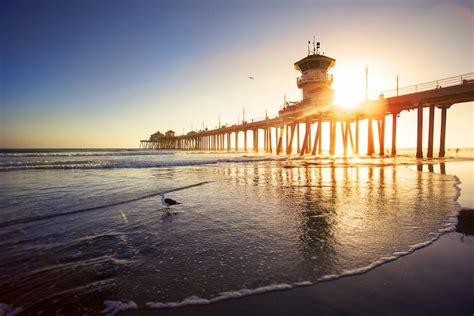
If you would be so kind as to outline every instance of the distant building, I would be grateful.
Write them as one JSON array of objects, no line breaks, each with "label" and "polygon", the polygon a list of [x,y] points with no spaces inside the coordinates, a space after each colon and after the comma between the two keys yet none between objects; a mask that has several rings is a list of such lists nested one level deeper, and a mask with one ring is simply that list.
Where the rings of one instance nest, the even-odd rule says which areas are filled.
[{"label": "distant building", "polygon": [[157,132],[151,135],[150,136],[149,141],[154,142],[159,140],[159,139],[164,137],[164,136],[161,132],[157,131]]},{"label": "distant building", "polygon": [[171,130],[168,130],[165,134],[166,137],[173,137],[175,136],[175,132]]}]

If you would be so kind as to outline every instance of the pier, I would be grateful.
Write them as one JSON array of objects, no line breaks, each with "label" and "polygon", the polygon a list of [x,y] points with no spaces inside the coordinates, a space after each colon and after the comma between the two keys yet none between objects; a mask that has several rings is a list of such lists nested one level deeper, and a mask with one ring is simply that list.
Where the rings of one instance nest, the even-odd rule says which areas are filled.
[{"label": "pier", "polygon": [[[444,157],[446,149],[446,126],[448,109],[455,104],[474,101],[474,73],[470,73],[383,92],[374,100],[367,99],[355,108],[347,109],[331,106],[334,92],[330,87],[334,78],[328,72],[335,64],[335,59],[319,54],[319,42],[318,50],[314,49],[312,54],[295,63],[295,68],[301,72],[301,76],[297,78],[297,85],[302,90],[303,100],[298,102],[287,102],[275,117],[266,117],[258,120],[246,121],[229,126],[223,126],[210,130],[193,131],[186,134],[177,136],[171,131],[161,135],[153,134],[150,139],[140,141],[140,149],[163,149],[209,151],[252,151],[257,153],[262,149],[266,154],[274,153],[278,155],[291,155],[295,153],[301,155],[319,155],[323,152],[322,143],[323,136],[329,138],[329,155],[335,155],[337,138],[342,139],[343,155],[348,155],[349,147],[354,154],[361,155],[359,148],[360,137],[365,137],[368,145],[366,155],[371,156],[375,154],[375,143],[378,142],[379,156],[386,155],[385,123],[388,116],[392,121],[391,146],[389,154],[395,156],[397,152],[397,119],[404,111],[417,110],[417,133],[413,137],[416,144],[416,158],[424,158],[422,137],[423,133],[423,108],[429,108],[428,140],[426,157],[434,158],[434,129],[435,113],[440,111],[441,119],[438,157]],[[367,134],[362,136],[358,127],[362,121],[367,121]],[[329,126],[329,135],[323,135],[323,126]],[[378,139],[374,139],[374,124],[377,131]],[[239,144],[239,137],[243,133],[243,144]],[[258,143],[263,138],[263,147]],[[251,144],[252,148],[247,147]]]}]

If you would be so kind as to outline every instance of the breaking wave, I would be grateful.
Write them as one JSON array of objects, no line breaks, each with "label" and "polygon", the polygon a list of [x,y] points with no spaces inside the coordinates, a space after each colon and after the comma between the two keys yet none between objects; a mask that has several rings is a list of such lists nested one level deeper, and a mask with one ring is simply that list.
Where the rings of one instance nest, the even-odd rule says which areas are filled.
[{"label": "breaking wave", "polygon": [[189,160],[132,160],[57,160],[21,161],[0,163],[0,171],[28,170],[33,169],[103,169],[126,168],[152,168],[175,167],[180,167],[204,165],[208,165],[220,163],[239,163],[263,161],[280,160],[285,158],[269,157],[240,157],[236,158]]}]

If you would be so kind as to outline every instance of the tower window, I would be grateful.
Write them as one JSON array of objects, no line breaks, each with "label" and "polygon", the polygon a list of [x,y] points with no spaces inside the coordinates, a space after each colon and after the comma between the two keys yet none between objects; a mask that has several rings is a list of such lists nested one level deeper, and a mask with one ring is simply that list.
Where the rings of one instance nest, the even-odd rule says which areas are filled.
[{"label": "tower window", "polygon": [[321,64],[322,63],[318,60],[314,61],[309,61],[309,68],[311,69],[315,69],[320,68]]}]

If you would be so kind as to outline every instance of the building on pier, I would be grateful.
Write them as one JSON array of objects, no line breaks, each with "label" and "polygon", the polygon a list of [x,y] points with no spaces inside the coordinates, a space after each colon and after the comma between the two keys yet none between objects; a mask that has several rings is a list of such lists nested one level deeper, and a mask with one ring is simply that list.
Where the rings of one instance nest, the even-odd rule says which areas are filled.
[{"label": "building on pier", "polygon": [[155,142],[160,140],[160,139],[164,137],[164,135],[160,132],[158,131],[154,133],[155,134],[150,135],[149,141],[151,142]]},{"label": "building on pier", "polygon": [[328,73],[335,64],[336,60],[325,55],[319,54],[319,48],[320,44],[318,41],[317,48],[312,53],[308,50],[308,56],[294,63],[294,66],[301,74],[296,81],[298,87],[302,92],[302,99],[300,102],[286,103],[284,108],[280,110],[279,115],[292,115],[292,112],[304,110],[309,113],[316,113],[326,111],[332,105],[334,92],[331,88],[333,81],[333,75]]}]

